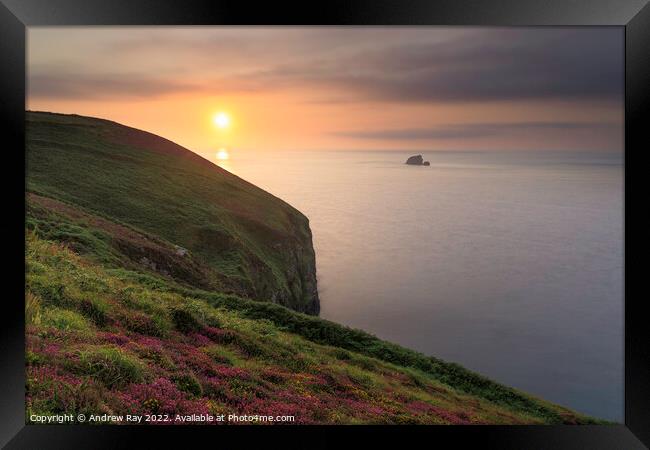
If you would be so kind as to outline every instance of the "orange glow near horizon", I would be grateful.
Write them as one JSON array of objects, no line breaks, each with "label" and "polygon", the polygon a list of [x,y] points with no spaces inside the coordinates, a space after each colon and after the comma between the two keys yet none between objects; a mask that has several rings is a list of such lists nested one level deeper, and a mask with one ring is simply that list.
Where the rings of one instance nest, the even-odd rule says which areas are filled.
[{"label": "orange glow near horizon", "polygon": [[[524,114],[528,120],[545,120],[552,114],[556,120],[585,121],[594,116],[602,120],[613,121],[622,120],[621,114],[604,105],[592,104],[588,112],[567,102],[548,102],[538,105],[522,105],[503,102],[499,104],[399,105],[370,113],[374,105],[358,105],[348,108],[345,114],[341,114],[339,105],[301,105],[298,96],[290,92],[283,96],[284,106],[272,112],[268,104],[276,104],[281,95],[273,93],[264,96],[230,95],[227,102],[235,105],[237,124],[231,121],[228,128],[217,128],[214,122],[214,103],[220,99],[201,96],[175,96],[147,101],[102,102],[74,101],[76,102],[28,99],[28,109],[90,116],[108,119],[162,136],[210,159],[214,158],[215,150],[225,145],[245,151],[300,150],[338,150],[355,149],[380,150],[393,148],[419,150],[445,150],[481,148],[512,150],[536,148],[538,142],[519,139],[504,140],[498,136],[483,138],[480,142],[452,141],[431,142],[425,141],[403,142],[372,140],[363,141],[338,137],[329,131],[333,129],[351,130],[358,129],[389,129],[399,123],[409,123],[411,127],[422,127],[432,120],[450,124],[461,124],[466,121],[480,121],[484,117],[496,117],[502,122],[519,121]],[[545,148],[566,148],[566,139],[562,133],[544,135]],[[584,137],[584,145],[598,146],[599,135]]]}]

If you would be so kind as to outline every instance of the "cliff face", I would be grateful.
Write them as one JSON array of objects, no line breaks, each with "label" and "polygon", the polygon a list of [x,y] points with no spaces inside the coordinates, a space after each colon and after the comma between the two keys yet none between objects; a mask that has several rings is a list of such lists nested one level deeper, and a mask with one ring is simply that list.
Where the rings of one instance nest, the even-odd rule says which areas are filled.
[{"label": "cliff face", "polygon": [[[51,230],[55,237],[76,247],[89,256],[112,261],[116,267],[128,266],[173,279],[176,283],[277,303],[305,313],[318,314],[319,310],[314,252],[308,218],[283,201],[211,163],[198,155],[161,137],[109,121],[79,116],[28,112],[27,117],[27,186],[33,205],[28,211],[41,233]],[[62,227],[76,232],[60,233]]]}]

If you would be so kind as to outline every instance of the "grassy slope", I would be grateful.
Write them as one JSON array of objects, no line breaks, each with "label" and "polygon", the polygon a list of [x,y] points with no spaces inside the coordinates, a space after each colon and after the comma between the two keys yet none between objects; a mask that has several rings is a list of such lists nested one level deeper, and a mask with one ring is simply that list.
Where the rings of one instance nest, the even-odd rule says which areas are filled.
[{"label": "grassy slope", "polygon": [[[378,339],[366,333],[293,311],[279,305],[225,294],[229,279],[196,250],[185,256],[177,255],[173,240],[152,232],[153,224],[134,221],[132,213],[120,212],[117,220],[88,199],[104,202],[94,189],[110,191],[110,185],[81,183],[87,191],[80,194],[67,186],[78,182],[47,170],[75,164],[65,150],[71,141],[69,127],[44,130],[41,123],[38,129],[49,138],[42,143],[30,133],[30,150],[39,145],[38,155],[46,159],[28,181],[30,190],[27,203],[27,371],[27,413],[36,413],[214,413],[295,414],[298,423],[594,423],[592,419],[496,383],[460,367]],[[299,213],[275,199],[279,211],[268,211],[269,216]],[[61,131],[67,144],[56,150],[56,135]],[[78,124],[86,134],[87,124]]]},{"label": "grassy slope", "polygon": [[[319,309],[315,273],[315,260],[307,218],[283,201],[223,170],[188,150],[157,136],[108,121],[79,116],[29,112],[27,116],[27,187],[29,191],[86,208],[95,213],[189,250],[193,260],[203,268],[201,280],[191,279],[192,283],[262,300],[270,300],[303,312],[317,313]],[[148,257],[149,263],[159,264]]]},{"label": "grassy slope", "polygon": [[511,424],[550,423],[593,423],[591,419],[492,382],[466,370],[377,339],[361,331],[350,329],[267,302],[256,302],[213,292],[195,291],[166,280],[123,269],[108,269],[76,254],[62,243],[43,240],[30,230],[26,250],[27,272],[27,415],[56,413],[117,414],[295,414],[296,423],[405,423],[444,424],[493,423]]}]

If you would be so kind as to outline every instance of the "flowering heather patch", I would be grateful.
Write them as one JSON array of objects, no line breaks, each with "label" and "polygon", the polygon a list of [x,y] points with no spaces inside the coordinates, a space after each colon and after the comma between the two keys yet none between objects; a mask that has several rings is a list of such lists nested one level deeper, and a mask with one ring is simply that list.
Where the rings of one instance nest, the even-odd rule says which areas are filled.
[{"label": "flowering heather patch", "polygon": [[136,384],[130,385],[126,391],[116,393],[117,403],[123,406],[125,413],[130,414],[209,414],[207,400],[196,400],[188,399],[185,393],[179,390],[176,385],[169,380],[164,378],[159,378],[148,384]]},{"label": "flowering heather patch", "polygon": [[31,413],[50,414],[90,412],[102,412],[103,404],[101,390],[94,381],[82,378],[66,373],[55,367],[49,366],[29,367],[26,374],[26,387],[27,391],[26,410],[28,418]]},{"label": "flowering heather patch", "polygon": [[203,329],[203,334],[211,340],[218,343],[226,341],[226,336],[229,334],[228,331],[223,329],[209,326],[208,326]]},{"label": "flowering heather patch", "polygon": [[54,341],[54,342],[44,339],[34,334],[28,330],[28,334],[26,336],[26,351],[46,357],[56,356],[59,352],[62,344],[58,342]]},{"label": "flowering heather patch", "polygon": [[470,424],[472,423],[469,419],[467,413],[463,412],[454,412],[441,409],[442,408],[432,407],[431,411],[435,414],[435,416],[439,417],[449,424],[460,425]]},{"label": "flowering heather patch", "polygon": [[239,368],[227,366],[221,366],[215,365],[213,368],[214,379],[215,378],[230,380],[235,379],[248,380],[252,379],[250,375],[246,370]]},{"label": "flowering heather patch", "polygon": [[164,336],[166,332],[154,319],[154,318],[144,313],[130,311],[121,318],[121,324],[128,330],[136,333],[153,336]]},{"label": "flowering heather patch", "polygon": [[153,363],[161,369],[165,369],[170,370],[176,368],[173,362],[166,352],[162,343],[154,338],[143,336],[133,338],[136,340],[130,341],[126,344],[126,348],[148,363]]},{"label": "flowering heather patch", "polygon": [[128,337],[122,334],[118,334],[110,332],[98,332],[97,335],[98,340],[103,341],[104,343],[117,345],[120,346],[124,345],[130,341]]},{"label": "flowering heather patch", "polygon": [[188,344],[177,342],[172,342],[167,345],[168,353],[178,368],[184,370],[207,375],[214,374],[217,367],[212,359],[201,350],[201,348]]},{"label": "flowering heather patch", "polygon": [[270,367],[262,369],[260,374],[261,378],[268,381],[278,385],[286,382],[291,376],[291,374],[285,371],[278,367]]},{"label": "flowering heather patch", "polygon": [[78,385],[82,382],[80,378],[68,373],[61,373],[56,367],[48,366],[42,367],[29,367],[27,373],[27,383],[34,383],[40,386],[46,386],[52,388],[56,387],[57,384]]},{"label": "flowering heather patch", "polygon": [[226,380],[222,378],[212,377],[207,377],[202,380],[202,386],[204,395],[209,398],[215,400],[222,402],[227,402],[232,396],[230,392],[229,386]]},{"label": "flowering heather patch", "polygon": [[191,338],[190,339],[193,345],[199,347],[209,345],[212,343],[211,339],[204,335],[199,333],[193,333],[187,337]]},{"label": "flowering heather patch", "polygon": [[146,336],[139,336],[135,338],[135,342],[139,345],[150,349],[154,351],[160,352],[164,350],[163,349],[164,343],[160,339],[152,337]]},{"label": "flowering heather patch", "polygon": [[[262,303],[249,302],[247,308],[259,307],[260,318],[246,318],[239,310],[217,309],[208,302],[174,292],[170,286],[163,294],[129,277],[118,278],[64,247],[30,236],[28,243],[28,267],[38,268],[38,273],[27,273],[27,290],[37,285],[39,301],[30,302],[30,322],[26,328],[27,373],[26,400],[28,413],[41,414],[80,412],[96,414],[197,414],[282,415],[294,417],[293,424],[364,423],[463,424],[474,423],[587,423],[590,419],[560,407],[525,397],[534,407],[510,399],[523,397],[512,390],[508,400],[498,401],[483,395],[473,386],[461,389],[412,364],[398,364],[362,354],[365,347],[359,344],[357,352],[318,343],[324,334],[330,339],[349,332],[328,323],[323,334],[317,331],[295,334],[265,318],[269,308]],[[64,292],[82,291],[92,297],[106,320],[98,320],[99,309],[62,302],[56,286],[65,286]],[[385,349],[409,361],[404,350],[387,343]],[[48,316],[40,311],[58,307],[51,321],[33,319]],[[294,315],[291,320],[303,320],[303,316]],[[463,372],[462,382],[467,383],[467,372]]]}]

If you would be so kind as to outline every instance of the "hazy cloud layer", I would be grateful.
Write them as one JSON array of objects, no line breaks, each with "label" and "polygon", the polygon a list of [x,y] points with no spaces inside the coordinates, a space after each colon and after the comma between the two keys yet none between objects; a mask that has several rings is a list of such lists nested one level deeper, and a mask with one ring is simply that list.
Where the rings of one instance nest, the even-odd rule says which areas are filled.
[{"label": "hazy cloud layer", "polygon": [[41,73],[37,72],[29,77],[28,84],[29,94],[34,97],[64,99],[110,100],[127,97],[146,98],[185,91],[191,91],[196,90],[197,86],[183,83],[150,77],[143,77],[136,75],[107,75],[61,73],[56,70],[49,73]]},{"label": "hazy cloud layer", "polygon": [[[30,70],[29,85],[31,96],[53,98],[114,98],[152,96],[191,91],[214,93],[225,91],[268,91],[298,87],[331,90],[331,98],[322,101],[344,100],[402,102],[469,102],[542,99],[615,100],[622,98],[623,80],[623,36],[621,30],[610,28],[554,29],[467,29],[463,32],[433,28],[410,29],[353,28],[347,29],[236,29],[217,32],[172,34],[160,32],[146,34],[136,33],[132,39],[118,34],[113,40],[107,38],[79,53],[68,57],[69,64],[55,67],[35,64]],[[92,60],[103,56],[111,61],[112,71],[104,74],[93,69]],[[191,82],[168,81],[186,73]]]},{"label": "hazy cloud layer", "polygon": [[621,124],[614,124],[597,122],[593,123],[567,122],[515,122],[513,123],[484,123],[446,124],[428,128],[413,128],[369,131],[365,130],[336,132],[337,136],[360,139],[409,141],[416,140],[464,139],[494,137],[515,133],[548,132],[556,133],[582,131],[593,131],[607,129],[619,129]]},{"label": "hazy cloud layer", "polygon": [[623,82],[622,35],[616,30],[566,30],[533,29],[475,32],[444,42],[391,45],[389,40],[384,41],[384,46],[335,59],[320,58],[276,67],[249,76],[267,85],[308,84],[338,88],[359,99],[406,102],[523,100],[540,99],[557,99],[616,100],[622,97]]}]

